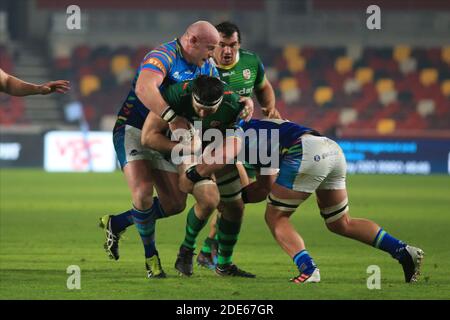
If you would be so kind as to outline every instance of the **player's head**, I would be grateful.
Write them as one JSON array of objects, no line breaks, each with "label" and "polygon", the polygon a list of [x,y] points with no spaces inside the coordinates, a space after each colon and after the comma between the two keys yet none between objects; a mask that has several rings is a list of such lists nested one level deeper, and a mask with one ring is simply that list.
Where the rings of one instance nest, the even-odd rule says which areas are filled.
[{"label": "player's head", "polygon": [[200,118],[204,118],[211,114],[215,113],[222,101],[224,92],[224,86],[222,81],[217,78],[204,75],[202,75],[194,80],[192,94],[192,104],[194,109]]},{"label": "player's head", "polygon": [[241,42],[241,36],[239,28],[234,24],[230,22],[226,21],[215,26],[220,35],[220,39],[219,44],[216,49],[214,53],[215,60],[219,65],[226,66],[234,64],[236,62]]},{"label": "player's head", "polygon": [[206,21],[197,21],[188,27],[185,33],[182,37],[182,44],[186,54],[187,54],[187,60],[192,63],[198,66],[202,66],[207,60],[213,56],[214,50],[218,43],[220,38],[218,32],[214,26],[210,23]]}]

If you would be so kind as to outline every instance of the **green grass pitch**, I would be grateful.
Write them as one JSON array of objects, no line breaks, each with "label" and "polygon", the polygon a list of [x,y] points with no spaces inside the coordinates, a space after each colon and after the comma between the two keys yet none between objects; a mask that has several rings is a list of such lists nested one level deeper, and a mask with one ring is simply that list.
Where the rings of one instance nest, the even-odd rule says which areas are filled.
[{"label": "green grass pitch", "polygon": [[[1,169],[0,174],[0,299],[246,299],[450,299],[450,178],[446,176],[394,176],[350,175],[348,181],[351,216],[373,219],[394,236],[423,249],[426,253],[419,283],[405,285],[400,265],[387,254],[373,248],[333,234],[326,229],[312,198],[301,206],[292,219],[305,240],[308,250],[320,267],[322,279],[320,284],[296,285],[287,280],[297,272],[291,260],[276,244],[264,222],[265,203],[247,206],[244,223],[234,257],[234,262],[244,269],[257,274],[257,279],[220,278],[210,271],[196,267],[191,279],[178,276],[173,266],[184,233],[185,213],[159,221],[157,225],[157,242],[164,269],[168,275],[167,279],[146,280],[143,259],[143,249],[134,226],[128,229],[125,241],[121,242],[121,257],[119,261],[110,261],[103,250],[103,233],[97,224],[100,216],[107,213],[119,213],[129,208],[131,203],[125,181],[120,172],[109,174],[51,174],[36,170],[11,170]],[[78,265],[81,270],[81,290],[69,290],[66,285],[69,275],[65,272],[69,265]],[[372,264],[381,268],[381,290],[367,289],[367,268]],[[206,227],[197,239],[199,247],[207,232]]]}]

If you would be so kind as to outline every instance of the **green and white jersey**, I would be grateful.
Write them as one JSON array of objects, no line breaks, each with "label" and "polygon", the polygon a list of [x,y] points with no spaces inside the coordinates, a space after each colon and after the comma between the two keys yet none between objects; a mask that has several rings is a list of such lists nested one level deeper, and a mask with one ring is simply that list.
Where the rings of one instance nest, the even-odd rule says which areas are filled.
[{"label": "green and white jersey", "polygon": [[170,106],[176,114],[185,118],[192,123],[195,121],[202,121],[202,127],[204,131],[210,128],[215,128],[225,133],[226,129],[234,127],[238,119],[238,117],[244,106],[243,104],[239,102],[240,96],[232,91],[228,85],[225,85],[223,99],[216,112],[207,116],[203,119],[199,118],[192,105],[192,95],[193,81],[188,81],[168,86],[162,94],[163,98]]},{"label": "green and white jersey", "polygon": [[238,53],[237,60],[233,65],[225,66],[217,65],[217,67],[221,80],[227,83],[233,91],[241,96],[251,97],[253,94],[254,88],[259,88],[264,84],[265,74],[264,67],[259,57],[255,54],[247,50],[239,49]]}]

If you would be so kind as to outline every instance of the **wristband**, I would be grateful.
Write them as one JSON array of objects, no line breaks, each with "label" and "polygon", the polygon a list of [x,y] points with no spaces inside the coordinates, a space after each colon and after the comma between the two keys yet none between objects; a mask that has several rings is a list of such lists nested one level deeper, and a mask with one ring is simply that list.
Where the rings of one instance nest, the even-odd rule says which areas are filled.
[{"label": "wristband", "polygon": [[194,184],[200,181],[211,179],[208,177],[203,177],[197,172],[196,167],[197,166],[193,166],[189,168],[188,168],[185,173],[187,178],[193,182]]},{"label": "wristband", "polygon": [[169,123],[173,121],[177,115],[176,115],[174,111],[169,106],[162,112],[161,117],[163,119],[167,122]]}]

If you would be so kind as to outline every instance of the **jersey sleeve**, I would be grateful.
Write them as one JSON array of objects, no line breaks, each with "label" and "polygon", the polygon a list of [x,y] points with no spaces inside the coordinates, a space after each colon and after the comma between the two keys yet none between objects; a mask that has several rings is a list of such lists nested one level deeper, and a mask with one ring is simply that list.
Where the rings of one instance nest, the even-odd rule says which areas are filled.
[{"label": "jersey sleeve", "polygon": [[186,88],[188,84],[188,82],[181,82],[183,83],[179,83],[167,86],[162,93],[162,96],[168,105],[173,109],[176,114],[180,114],[181,109],[181,97],[182,93]]},{"label": "jersey sleeve", "polygon": [[209,71],[208,75],[212,77],[215,77],[220,79],[220,75],[218,71],[215,63],[213,59],[211,58],[207,61],[209,67]]},{"label": "jersey sleeve", "polygon": [[259,57],[257,55],[257,73],[255,81],[255,88],[261,88],[264,83],[265,77],[265,69],[263,64]]},{"label": "jersey sleeve", "polygon": [[173,54],[164,47],[161,46],[148,53],[141,64],[140,69],[148,69],[158,73],[165,77],[170,70],[174,62],[174,58]]},{"label": "jersey sleeve", "polygon": [[236,119],[236,122],[239,121],[239,115],[240,113],[243,109],[245,105],[244,103],[240,102],[241,96],[234,92],[229,85],[225,85],[224,88],[224,98],[226,97],[227,100],[230,101],[233,115]]}]

